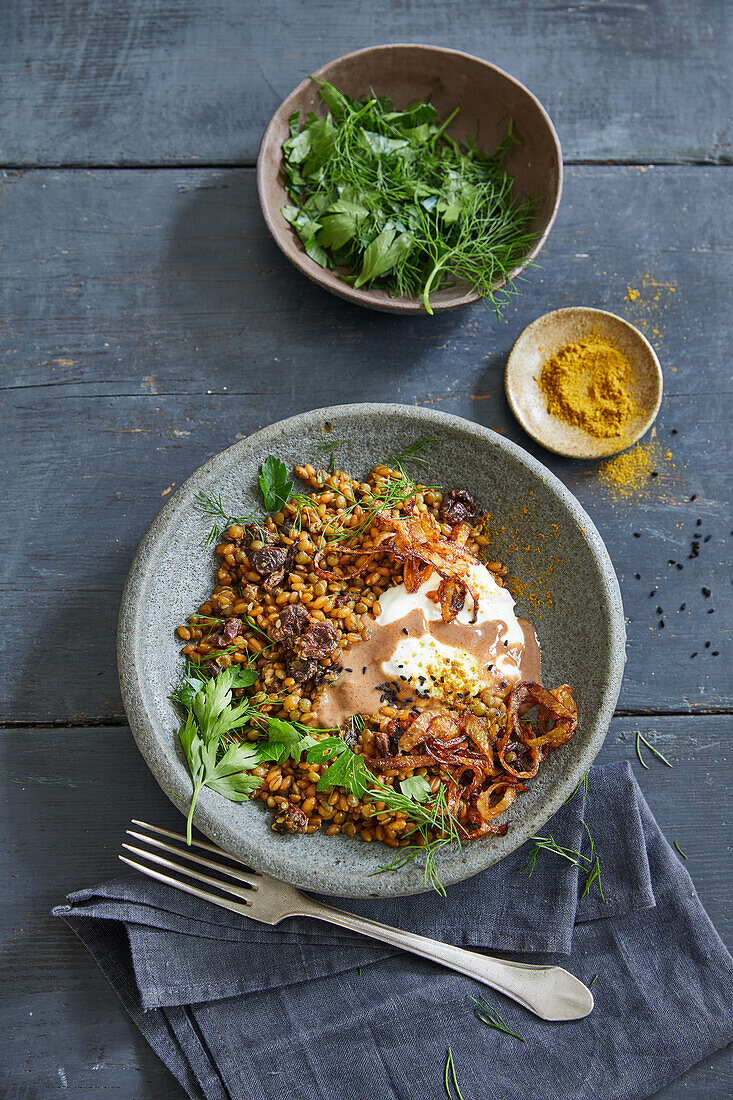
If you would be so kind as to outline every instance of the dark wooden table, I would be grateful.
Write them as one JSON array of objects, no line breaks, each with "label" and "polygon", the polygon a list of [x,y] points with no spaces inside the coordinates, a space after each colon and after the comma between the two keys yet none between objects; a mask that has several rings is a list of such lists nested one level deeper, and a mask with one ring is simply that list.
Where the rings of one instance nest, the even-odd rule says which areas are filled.
[{"label": "dark wooden table", "polygon": [[[465,0],[461,5],[401,0],[331,3],[158,0],[15,0],[1,18],[2,299],[3,629],[1,881],[5,884],[2,1096],[37,1098],[68,1088],[77,1095],[145,1099],[184,1095],[136,1032],[85,952],[49,911],[69,890],[116,874],[120,833],[134,811],[174,825],[178,817],[148,772],[127,729],[115,671],[114,630],[121,588],[137,543],[171,488],[222,447],[272,421],[312,407],[346,401],[381,400],[430,405],[493,427],[540,457],[568,484],[598,525],[618,571],[628,622],[628,665],[617,713],[599,761],[629,759],[668,839],[678,841],[711,920],[730,943],[731,576],[731,169],[729,73],[732,23],[728,0],[671,0],[633,4]],[[259,216],[254,167],[259,137],[276,104],[309,70],[351,48],[387,41],[425,41],[470,50],[508,69],[538,94],[557,124],[566,159],[566,186],[559,217],[545,250],[500,324],[483,307],[413,321],[368,313],[321,292],[285,263]],[[605,307],[636,322],[656,345],[665,373],[665,398],[656,428],[663,455],[654,477],[628,498],[614,499],[591,464],[563,461],[535,447],[512,420],[503,395],[503,368],[510,345],[527,322],[551,308],[576,304]],[[731,1096],[731,1063],[723,1051],[665,1090],[665,1098]],[[638,729],[675,764],[639,767],[633,747]]]}]

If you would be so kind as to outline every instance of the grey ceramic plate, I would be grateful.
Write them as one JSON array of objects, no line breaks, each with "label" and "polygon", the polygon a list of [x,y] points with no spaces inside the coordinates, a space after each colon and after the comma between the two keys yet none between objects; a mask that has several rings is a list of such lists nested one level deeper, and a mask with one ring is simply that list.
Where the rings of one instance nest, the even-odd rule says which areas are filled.
[{"label": "grey ceramic plate", "polygon": [[[589,517],[559,481],[531,456],[491,431],[455,417],[417,407],[368,404],[321,409],[273,424],[204,463],[166,503],[140,544],[123,595],[118,634],[118,658],[124,704],[136,742],[162,789],[185,814],[192,787],[176,737],[177,717],[167,697],[182,668],[173,630],[208,596],[213,582],[213,554],[202,550],[199,542],[208,524],[193,502],[200,490],[215,490],[234,514],[246,513],[255,503],[259,463],[272,452],[291,466],[317,456],[315,445],[334,438],[348,441],[338,450],[339,463],[363,477],[374,463],[400,452],[421,435],[438,437],[430,453],[430,479],[447,487],[468,487],[496,521],[497,535],[490,557],[501,559],[524,584],[527,597],[518,610],[534,620],[543,650],[543,681],[549,686],[570,682],[579,706],[579,729],[571,741],[551,755],[511,811],[510,828],[505,837],[489,837],[440,856],[440,874],[446,884],[457,882],[495,863],[539,830],[570,794],[602,746],[618,694],[624,665],[625,630],[619,587],[607,552]],[[196,826],[218,845],[257,869],[298,886],[341,896],[411,895],[424,889],[418,866],[369,877],[391,857],[386,846],[338,836],[279,836],[270,829],[270,816],[254,803],[234,804],[210,790],[201,791],[194,819]]]}]

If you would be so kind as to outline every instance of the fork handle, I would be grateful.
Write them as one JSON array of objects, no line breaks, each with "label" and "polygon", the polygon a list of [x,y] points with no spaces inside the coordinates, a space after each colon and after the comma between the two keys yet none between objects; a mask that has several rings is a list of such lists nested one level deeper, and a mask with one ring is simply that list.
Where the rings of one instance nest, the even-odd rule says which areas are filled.
[{"label": "fork handle", "polygon": [[477,980],[516,1001],[544,1020],[566,1021],[584,1018],[591,1012],[594,1003],[591,991],[575,976],[558,966],[514,962],[480,954],[390,926],[309,900],[308,909],[299,910],[299,914],[313,917],[431,960]]}]

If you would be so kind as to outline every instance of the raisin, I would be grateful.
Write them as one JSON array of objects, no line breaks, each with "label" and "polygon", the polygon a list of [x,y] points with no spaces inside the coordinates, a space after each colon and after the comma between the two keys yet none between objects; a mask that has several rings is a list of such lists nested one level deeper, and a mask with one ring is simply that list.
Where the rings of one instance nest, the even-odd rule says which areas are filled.
[{"label": "raisin", "polygon": [[319,666],[315,660],[296,657],[289,664],[287,670],[290,677],[298,683],[304,683],[314,678],[319,671]]},{"label": "raisin", "polygon": [[281,642],[289,642],[303,633],[311,621],[310,616],[305,607],[299,604],[288,604],[281,611],[279,617],[271,631],[271,636],[273,640]]},{"label": "raisin", "polygon": [[337,646],[339,639],[339,632],[335,626],[327,622],[319,622],[311,625],[305,633],[298,638],[294,644],[294,648],[300,657],[320,659],[329,657]]},{"label": "raisin", "polygon": [[454,525],[474,518],[477,514],[477,505],[475,499],[467,490],[456,489],[448,492],[444,496],[439,509],[439,515],[442,522]]},{"label": "raisin", "polygon": [[284,834],[295,834],[304,832],[308,822],[307,816],[300,807],[292,803],[288,802],[284,807],[280,807],[279,811],[275,817],[272,827],[274,831]]},{"label": "raisin", "polygon": [[226,619],[220,631],[209,636],[207,640],[208,644],[217,647],[225,647],[231,644],[236,637],[242,633],[243,627],[242,621],[234,616]]},{"label": "raisin", "polygon": [[249,556],[250,567],[263,575],[269,575],[283,570],[286,562],[287,552],[284,547],[266,547],[262,549],[250,551]]}]

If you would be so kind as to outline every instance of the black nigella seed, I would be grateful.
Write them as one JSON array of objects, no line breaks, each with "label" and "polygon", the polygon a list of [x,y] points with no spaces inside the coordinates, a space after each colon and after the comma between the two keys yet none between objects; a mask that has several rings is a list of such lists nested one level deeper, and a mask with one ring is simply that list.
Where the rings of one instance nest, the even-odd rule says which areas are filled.
[{"label": "black nigella seed", "polygon": [[683,565],[680,563],[676,563],[676,567],[678,570],[682,570],[683,569]]},{"label": "black nigella seed", "polygon": [[690,498],[689,498],[691,503],[697,499],[697,494],[692,494]]},{"label": "black nigella seed", "polygon": [[634,532],[633,535],[633,537],[638,538],[642,537],[640,532]]},{"label": "black nigella seed", "polygon": [[707,613],[710,614],[714,613],[714,608],[709,608],[711,609],[708,609]]},{"label": "black nigella seed", "polygon": [[680,606],[679,610],[683,612],[686,608],[686,603],[682,603]]},{"label": "black nigella seed", "polygon": [[665,626],[664,620],[662,618],[659,622],[658,627],[659,629],[663,629]]},{"label": "black nigella seed", "polygon": [[719,655],[719,651],[712,651],[712,656],[717,656]]},{"label": "black nigella seed", "polygon": [[667,561],[669,566],[673,566],[675,564],[674,560],[671,559]]},{"label": "black nigella seed", "polygon": [[640,573],[636,573],[635,575],[635,579],[639,580],[641,579],[641,575]]},{"label": "black nigella seed", "polygon": [[692,659],[696,657],[698,655],[696,651],[695,653],[692,654],[690,659]]},{"label": "black nigella seed", "polygon": [[702,520],[699,516],[696,522],[696,527],[698,527],[702,526]]},{"label": "black nigella seed", "polygon": [[367,666],[364,666],[362,670],[362,674],[364,675],[365,674],[367,670]]},{"label": "black nigella seed", "polygon": [[701,592],[702,590],[702,593],[705,598],[709,598],[711,596],[711,592],[709,588],[705,587],[702,587]]},{"label": "black nigella seed", "polygon": [[661,606],[657,606],[656,610],[658,615],[662,615],[663,613],[663,608],[662,610]]},{"label": "black nigella seed", "polygon": [[704,544],[705,543],[709,542],[711,540],[712,536],[711,534],[707,534],[703,540]]},{"label": "black nigella seed", "polygon": [[658,477],[658,473],[657,471],[653,471],[650,476],[652,477],[650,478],[656,478]]},{"label": "black nigella seed", "polygon": [[653,597],[656,593],[657,591],[657,587],[653,588],[649,594],[649,598]]},{"label": "black nigella seed", "polygon": [[670,434],[673,435],[674,435],[678,434],[678,430],[674,428],[670,430]]},{"label": "black nigella seed", "polygon": [[402,633],[405,635],[409,636],[409,632],[406,628],[402,628]]},{"label": "black nigella seed", "polygon": [[706,649],[711,647],[711,642],[710,641],[706,641],[705,646]]}]

